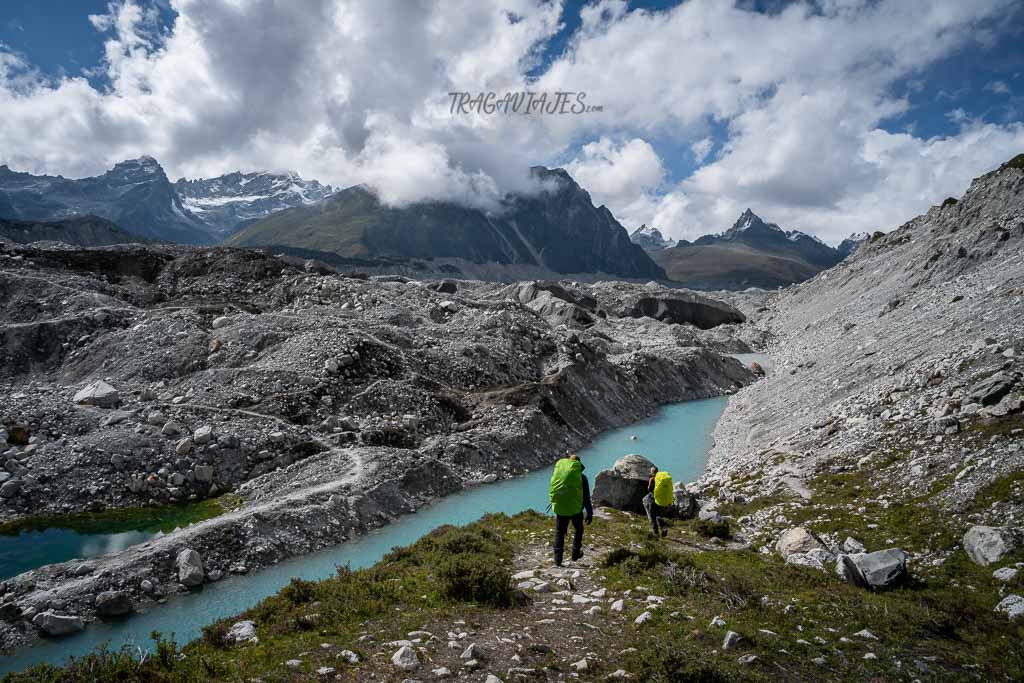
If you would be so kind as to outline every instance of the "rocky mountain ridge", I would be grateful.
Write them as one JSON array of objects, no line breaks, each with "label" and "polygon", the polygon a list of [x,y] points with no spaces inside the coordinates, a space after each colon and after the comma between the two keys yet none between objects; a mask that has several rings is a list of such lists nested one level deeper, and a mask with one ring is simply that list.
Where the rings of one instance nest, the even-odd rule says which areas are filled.
[{"label": "rocky mountain ridge", "polygon": [[185,208],[159,163],[151,157],[146,156],[121,162],[102,175],[79,179],[15,172],[6,166],[0,166],[0,218],[40,221],[59,220],[80,215],[95,215],[113,222],[122,229],[149,239],[190,243],[210,243],[212,239],[203,223]]},{"label": "rocky mountain ridge", "polygon": [[652,258],[665,269],[669,278],[686,286],[698,289],[743,289],[749,287],[776,288],[803,281],[841,261],[845,253],[833,248],[814,237],[795,230],[786,231],[773,223],[767,223],[747,208],[729,229],[722,233],[701,236],[694,241],[679,240],[674,247],[652,252]]}]

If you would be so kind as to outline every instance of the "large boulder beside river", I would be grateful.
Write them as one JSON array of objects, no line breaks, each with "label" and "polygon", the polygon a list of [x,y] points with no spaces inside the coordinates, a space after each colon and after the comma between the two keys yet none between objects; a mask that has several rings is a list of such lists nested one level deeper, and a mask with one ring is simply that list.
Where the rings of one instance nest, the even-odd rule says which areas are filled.
[{"label": "large boulder beside river", "polygon": [[[619,458],[611,468],[599,472],[595,480],[592,496],[593,503],[626,511],[645,513],[642,501],[647,492],[647,483],[650,477],[650,471],[654,464],[642,456],[635,453]],[[662,509],[660,516],[681,519],[688,519],[697,515],[698,507],[696,498],[686,490],[680,482],[674,482],[674,504],[668,509]]]},{"label": "large boulder beside river", "polygon": [[621,510],[644,513],[642,501],[647,492],[647,482],[650,476],[650,471],[654,464],[649,460],[638,454],[630,454],[618,459],[611,468],[599,472],[596,477],[592,494],[593,503]]}]

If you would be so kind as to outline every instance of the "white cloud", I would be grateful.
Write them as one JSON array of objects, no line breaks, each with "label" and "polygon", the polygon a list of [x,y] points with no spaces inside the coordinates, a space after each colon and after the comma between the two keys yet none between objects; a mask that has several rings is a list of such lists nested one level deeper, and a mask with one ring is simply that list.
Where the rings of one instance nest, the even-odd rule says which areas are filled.
[{"label": "white cloud", "polygon": [[698,165],[704,162],[712,150],[714,144],[712,138],[707,137],[697,141],[690,146],[695,161]]},{"label": "white cloud", "polygon": [[1008,85],[1002,81],[993,81],[986,84],[983,89],[996,94],[1010,94],[1011,91]]},{"label": "white cloud", "polygon": [[[918,92],[928,64],[950,56],[972,41],[991,41],[1000,21],[1015,12],[1015,0],[909,3],[898,0],[828,0],[761,14],[717,0],[690,0],[667,12],[632,10],[621,0],[587,4],[566,52],[530,83],[525,74],[538,65],[540,50],[560,29],[561,5],[543,0],[466,0],[419,4],[397,0],[309,0],[298,4],[264,0],[171,0],[178,16],[171,31],[160,30],[153,4],[127,0],[88,20],[106,35],[103,70],[111,85],[98,90],[83,77],[43,78],[22,58],[0,48],[0,161],[22,170],[80,175],[99,173],[120,159],[151,153],[172,175],[209,176],[241,168],[292,169],[338,186],[369,182],[394,204],[434,197],[490,206],[503,192],[528,188],[527,167],[564,158],[568,150],[579,149],[568,169],[629,228],[646,222],[677,238],[725,229],[747,205],[774,221],[834,240],[854,230],[893,227],[1017,151],[1022,141],[1019,124],[994,125],[958,116],[960,130],[948,137],[928,139],[886,132],[886,121],[912,110],[894,85]],[[584,91],[604,112],[578,116],[451,116],[448,91],[515,91],[528,87],[538,91]],[[699,165],[692,175],[673,185],[666,183],[666,156],[680,151]]]}]

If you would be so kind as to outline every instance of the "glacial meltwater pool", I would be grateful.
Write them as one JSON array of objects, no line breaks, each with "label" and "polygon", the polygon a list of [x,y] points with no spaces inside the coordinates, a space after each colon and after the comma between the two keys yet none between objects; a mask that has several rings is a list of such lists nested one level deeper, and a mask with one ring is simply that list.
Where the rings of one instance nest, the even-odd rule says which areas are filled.
[{"label": "glacial meltwater pool", "polygon": [[[279,590],[294,577],[317,579],[332,576],[339,564],[358,568],[372,565],[394,546],[408,545],[439,525],[471,523],[487,512],[517,513],[532,508],[543,512],[546,507],[550,467],[521,477],[481,486],[443,498],[413,514],[402,517],[387,526],[336,547],[292,559],[245,576],[231,576],[189,594],[172,598],[167,603],[121,621],[94,621],[80,634],[40,644],[12,656],[0,657],[0,674],[15,671],[40,662],[63,663],[69,656],[81,656],[106,641],[113,650],[125,644],[149,650],[152,645],[149,635],[154,629],[182,644],[200,636],[202,626],[221,618],[239,613]],[[675,481],[688,482],[702,474],[712,443],[712,431],[728,400],[723,397],[669,405],[647,420],[605,433],[579,453],[591,482],[600,470],[611,466],[619,457],[629,453],[640,453],[673,475]]]}]

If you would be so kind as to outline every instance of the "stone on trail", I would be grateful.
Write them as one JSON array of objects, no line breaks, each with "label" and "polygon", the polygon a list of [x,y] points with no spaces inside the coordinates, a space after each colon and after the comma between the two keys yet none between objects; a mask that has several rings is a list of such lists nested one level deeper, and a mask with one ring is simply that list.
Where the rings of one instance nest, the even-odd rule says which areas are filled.
[{"label": "stone on trail", "polygon": [[623,611],[624,607],[624,599],[619,599],[614,601],[611,605],[609,609],[614,612],[619,612]]},{"label": "stone on trail", "polygon": [[481,653],[476,643],[472,643],[463,650],[460,656],[461,659],[466,660],[477,659],[481,657]]},{"label": "stone on trail", "polygon": [[350,664],[355,664],[359,663],[360,659],[357,653],[347,649],[345,649],[338,653],[336,657],[345,661]]},{"label": "stone on trail", "polygon": [[1005,613],[1011,621],[1024,618],[1024,597],[1014,594],[1010,594],[997,604],[995,611]]},{"label": "stone on trail", "polygon": [[179,582],[187,587],[194,587],[202,584],[205,580],[205,572],[203,566],[202,559],[197,551],[190,549],[184,549],[176,556],[176,564]]},{"label": "stone on trail", "polygon": [[734,648],[743,638],[737,633],[733,631],[728,631],[723,640],[722,646],[723,650],[728,650]]},{"label": "stone on trail", "polygon": [[407,645],[403,645],[391,657],[392,664],[397,668],[404,671],[410,671],[416,669],[419,665],[419,659],[414,649]]},{"label": "stone on trail", "polygon": [[98,614],[102,616],[113,617],[126,615],[132,611],[133,605],[130,594],[126,591],[105,591],[98,594],[95,599],[95,606]]},{"label": "stone on trail", "polygon": [[487,679],[486,677],[485,683],[503,683],[502,679],[492,674],[488,674]]},{"label": "stone on trail", "polygon": [[112,408],[120,405],[120,398],[119,393],[114,387],[102,380],[97,380],[79,391],[74,395],[73,402],[80,405],[89,405],[104,408]]},{"label": "stone on trail", "polygon": [[654,615],[649,611],[645,611],[635,618],[634,623],[637,625],[641,625],[645,623],[651,619]]},{"label": "stone on trail", "polygon": [[641,455],[629,454],[617,460],[611,468],[599,472],[595,479],[592,498],[595,505],[603,505],[617,509],[640,513],[644,512],[642,501],[647,492],[647,483],[653,463]]},{"label": "stone on trail", "polygon": [[983,526],[972,526],[963,538],[963,548],[968,555],[977,565],[986,566],[999,561],[1016,547],[1016,540],[1012,534],[1003,528]]},{"label": "stone on trail", "polygon": [[869,553],[857,553],[849,555],[841,555],[837,561],[836,568],[837,573],[847,581],[863,587],[878,589],[891,587],[901,582],[907,575],[906,564],[908,557],[907,553],[897,548],[892,548]]},{"label": "stone on trail", "polygon": [[38,614],[32,619],[32,623],[46,634],[53,637],[57,637],[69,635],[84,630],[85,624],[81,617],[73,615],[67,615],[61,614],[48,610]]}]

